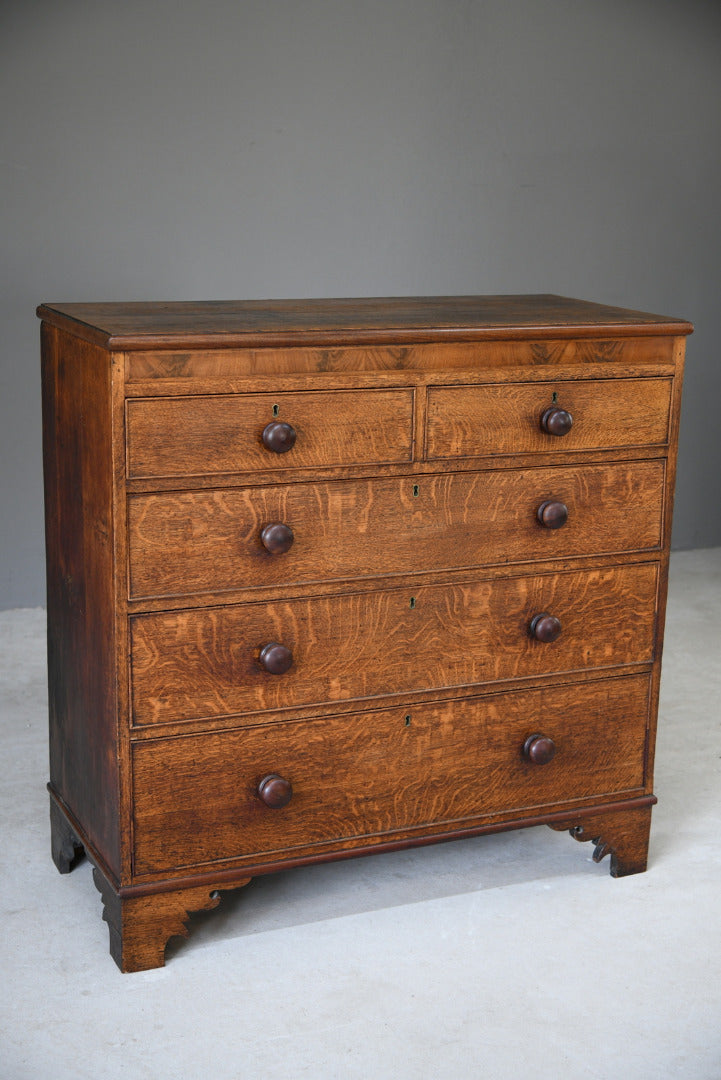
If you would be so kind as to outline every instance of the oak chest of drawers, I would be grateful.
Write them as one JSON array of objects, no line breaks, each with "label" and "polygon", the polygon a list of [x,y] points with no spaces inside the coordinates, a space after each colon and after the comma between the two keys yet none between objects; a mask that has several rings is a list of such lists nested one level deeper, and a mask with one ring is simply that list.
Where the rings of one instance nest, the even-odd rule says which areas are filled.
[{"label": "oak chest of drawers", "polygon": [[183,932],[190,912],[217,905],[220,893],[279,868],[542,823],[594,842],[596,859],[609,852],[615,876],[645,870],[653,793],[652,772],[684,344],[691,327],[683,321],[550,296],[41,306],[47,549],[52,853],[62,873],[86,850],[103,898],[112,954],[123,971],[159,966],[169,937]]}]

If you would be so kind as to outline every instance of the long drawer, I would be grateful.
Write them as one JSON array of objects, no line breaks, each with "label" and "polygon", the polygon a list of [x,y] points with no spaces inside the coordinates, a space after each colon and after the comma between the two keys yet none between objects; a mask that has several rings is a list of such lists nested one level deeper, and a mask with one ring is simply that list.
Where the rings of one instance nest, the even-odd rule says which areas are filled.
[{"label": "long drawer", "polygon": [[[386,842],[405,830],[407,835],[471,826],[473,821],[512,810],[528,813],[570,800],[635,792],[644,785],[644,749],[648,703],[648,677],[632,676],[546,690],[515,691],[453,703],[400,706],[373,712],[253,727],[241,731],[146,740],[133,745],[135,871],[141,874],[224,860],[271,861],[301,849],[346,843],[352,839]],[[293,787],[289,803],[281,808],[269,808],[258,796],[258,786],[267,775],[279,776]],[[523,754],[528,739],[541,734],[555,746],[555,756],[546,764],[534,764]]]},{"label": "long drawer", "polygon": [[[499,580],[480,578],[460,583],[376,591],[138,615],[131,618],[132,696],[134,724],[140,725],[268,710],[286,710],[299,706],[579,670],[650,662],[653,658],[657,563],[644,563],[575,572],[531,575]],[[560,622],[560,636],[549,642],[530,636],[535,615],[548,614]],[[278,656],[278,646],[292,662],[282,673],[270,673],[263,665],[269,648]]]},{"label": "long drawer", "polygon": [[[665,466],[660,460],[583,467],[558,467],[302,484],[132,496],[129,500],[130,595],[134,598],[200,594],[215,591],[357,578],[659,548],[660,544]],[[560,501],[569,513],[565,525],[557,528],[544,527],[538,516],[539,507]],[[263,543],[270,527],[282,525],[287,550],[274,551]]]},{"label": "long drawer", "polygon": [[[429,387],[426,446],[428,460],[538,452],[552,453],[610,449],[665,444],[668,438],[672,380],[661,378],[591,380]],[[557,435],[542,428],[544,413],[555,408],[569,414],[572,424],[566,431],[568,420],[557,429]]]},{"label": "long drawer", "polygon": [[255,471],[289,470],[340,465],[408,462],[412,455],[414,390],[401,388],[264,394],[213,395],[172,398],[130,399],[126,406],[127,448],[127,471],[129,478],[186,476]]}]

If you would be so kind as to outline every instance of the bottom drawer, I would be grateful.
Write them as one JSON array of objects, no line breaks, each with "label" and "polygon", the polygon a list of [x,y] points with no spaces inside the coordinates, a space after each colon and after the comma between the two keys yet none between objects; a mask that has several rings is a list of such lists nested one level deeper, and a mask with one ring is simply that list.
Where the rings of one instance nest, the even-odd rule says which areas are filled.
[{"label": "bottom drawer", "polygon": [[[639,791],[644,785],[645,737],[648,706],[648,676],[642,675],[491,695],[485,697],[297,721],[285,721],[241,730],[138,741],[133,748],[135,874],[142,875],[225,861],[262,864],[335,849],[342,850],[377,843],[453,831],[507,811],[546,812],[567,801]],[[292,784],[291,800],[281,808],[269,808],[258,795],[258,784],[269,774],[278,775]],[[553,741],[556,755],[547,763],[535,763],[524,756],[524,744],[537,733]],[[543,758],[550,745],[536,743],[533,751]]]}]

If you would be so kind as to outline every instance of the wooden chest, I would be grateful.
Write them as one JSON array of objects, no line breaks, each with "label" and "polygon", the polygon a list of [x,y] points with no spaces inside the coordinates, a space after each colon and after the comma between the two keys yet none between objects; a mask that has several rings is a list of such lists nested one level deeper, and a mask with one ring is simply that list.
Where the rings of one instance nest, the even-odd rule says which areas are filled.
[{"label": "wooden chest", "polygon": [[688,322],[552,296],[519,296],[258,302],[41,305],[47,546],[52,853],[62,873],[86,850],[105,904],[112,955],[125,972],[162,965],[168,937],[186,932],[188,913],[217,905],[220,893],[275,869],[542,823],[594,842],[596,859],[609,852],[614,876],[645,870],[653,793],[652,774],[683,358]]}]

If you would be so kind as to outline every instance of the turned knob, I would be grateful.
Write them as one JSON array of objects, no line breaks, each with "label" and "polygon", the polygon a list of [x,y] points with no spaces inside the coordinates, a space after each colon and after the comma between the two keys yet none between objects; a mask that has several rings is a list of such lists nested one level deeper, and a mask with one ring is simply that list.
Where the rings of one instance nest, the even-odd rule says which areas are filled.
[{"label": "turned knob", "polygon": [[538,641],[549,643],[555,641],[559,636],[561,632],[561,624],[559,618],[547,613],[539,613],[532,618],[529,628],[530,635]]},{"label": "turned knob", "polygon": [[544,765],[549,763],[554,757],[556,750],[555,744],[552,739],[541,734],[535,734],[528,737],[525,742],[523,748],[523,755],[525,759],[535,765]]},{"label": "turned knob", "polygon": [[556,500],[547,500],[538,507],[537,514],[537,519],[541,525],[548,529],[556,530],[566,524],[568,517],[568,508],[563,502]]},{"label": "turned knob", "polygon": [[292,546],[294,539],[294,534],[292,529],[288,525],[281,523],[272,523],[264,527],[260,535],[261,541],[263,545],[270,554],[278,554],[287,552]]},{"label": "turned knob", "polygon": [[271,642],[262,647],[259,656],[260,665],[269,673],[274,674],[282,674],[289,670],[293,661],[292,651],[285,646],[275,642]]},{"label": "turned knob", "polygon": [[277,809],[285,807],[290,801],[293,793],[291,782],[276,774],[269,774],[260,781],[257,790],[258,797],[270,808]]},{"label": "turned knob", "polygon": [[573,424],[573,417],[569,412],[557,406],[551,406],[542,413],[540,421],[542,429],[549,434],[557,436],[564,436],[570,431]]},{"label": "turned knob", "polygon": [[296,440],[296,430],[290,425],[283,422],[274,421],[268,424],[264,429],[262,433],[262,439],[263,443],[268,450],[280,454],[291,450]]}]

